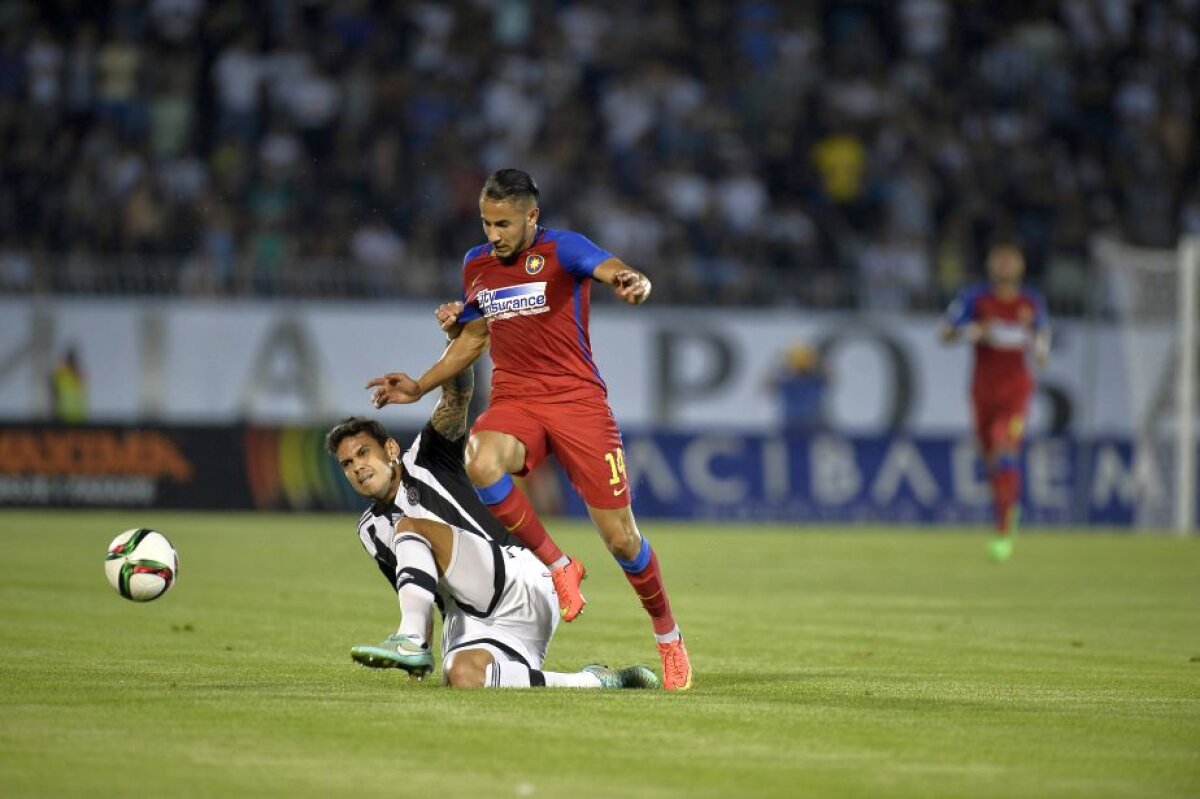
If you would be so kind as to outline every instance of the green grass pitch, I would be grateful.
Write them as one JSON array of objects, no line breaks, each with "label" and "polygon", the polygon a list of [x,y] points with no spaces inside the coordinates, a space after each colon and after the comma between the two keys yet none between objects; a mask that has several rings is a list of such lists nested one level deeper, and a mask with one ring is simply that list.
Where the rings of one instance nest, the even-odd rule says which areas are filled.
[{"label": "green grass pitch", "polygon": [[[999,566],[985,560],[983,533],[642,523],[660,556],[697,673],[693,692],[454,691],[395,672],[366,670],[349,661],[349,647],[382,639],[397,623],[396,600],[357,542],[352,515],[191,514],[155,512],[0,512],[7,569],[0,587],[0,796],[549,797],[1200,797],[1200,541],[1113,534],[1031,533],[1021,537],[1013,561]],[[570,671],[590,661],[658,664],[646,618],[593,532],[577,523],[558,522],[552,530],[589,565],[588,609],[578,622],[560,626],[545,668]],[[113,535],[130,526],[153,526],[170,537],[181,554],[181,579],[166,597],[143,606],[120,599],[103,579],[103,551]]]}]

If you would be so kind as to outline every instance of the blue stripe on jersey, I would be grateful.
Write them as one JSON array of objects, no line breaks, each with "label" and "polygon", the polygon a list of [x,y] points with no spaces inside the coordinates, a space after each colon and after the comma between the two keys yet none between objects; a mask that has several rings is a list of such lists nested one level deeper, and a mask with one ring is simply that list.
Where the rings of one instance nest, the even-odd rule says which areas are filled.
[{"label": "blue stripe on jersey", "polygon": [[590,367],[593,373],[603,389],[607,392],[607,387],[596,366],[588,349],[585,339],[585,333],[582,321],[582,299],[583,283],[581,279],[576,278],[573,295],[574,319],[577,331],[577,338],[581,355]]},{"label": "blue stripe on jersey", "polygon": [[464,257],[463,266],[488,251],[492,246],[489,242],[485,242],[470,249]]},{"label": "blue stripe on jersey", "polygon": [[987,283],[977,283],[962,289],[956,296],[948,308],[945,315],[945,321],[953,327],[962,327],[975,319],[977,315],[976,307],[978,300],[990,289]]},{"label": "blue stripe on jersey", "polygon": [[1039,330],[1045,327],[1048,323],[1048,315],[1044,298],[1038,290],[1027,287],[1023,287],[1022,292],[1022,296],[1028,300],[1034,307],[1034,317],[1032,322],[1034,330]]},{"label": "blue stripe on jersey", "polygon": [[601,248],[584,236],[573,231],[544,229],[545,240],[556,242],[556,253],[559,263],[564,270],[578,278],[591,278],[597,265],[613,257],[611,253]]},{"label": "blue stripe on jersey", "polygon": [[[482,318],[482,314],[478,307],[467,303],[467,297],[465,288],[460,297],[460,301],[464,303],[464,308],[457,321],[462,324],[465,324],[476,319]],[[491,247],[491,243],[485,243],[469,249],[464,257],[462,266],[463,272],[471,261],[489,251]]]}]

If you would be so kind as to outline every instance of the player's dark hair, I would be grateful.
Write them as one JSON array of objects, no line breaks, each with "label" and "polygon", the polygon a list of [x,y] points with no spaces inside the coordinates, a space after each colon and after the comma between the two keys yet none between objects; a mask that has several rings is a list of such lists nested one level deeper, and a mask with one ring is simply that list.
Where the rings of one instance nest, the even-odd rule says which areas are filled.
[{"label": "player's dark hair", "polygon": [[536,206],[540,197],[540,192],[534,179],[527,173],[521,170],[511,168],[498,170],[490,175],[485,182],[480,196],[495,201],[501,201],[513,199],[529,199]]},{"label": "player's dark hair", "polygon": [[326,452],[336,458],[337,449],[342,441],[361,433],[366,433],[383,447],[390,437],[387,431],[378,421],[356,416],[350,416],[329,430],[325,437],[324,446]]}]

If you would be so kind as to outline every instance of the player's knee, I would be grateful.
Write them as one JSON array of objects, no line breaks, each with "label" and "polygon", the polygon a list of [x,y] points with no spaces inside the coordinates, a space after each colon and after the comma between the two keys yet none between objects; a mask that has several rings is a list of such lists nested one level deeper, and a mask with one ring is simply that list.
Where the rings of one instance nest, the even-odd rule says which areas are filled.
[{"label": "player's knee", "polygon": [[407,516],[403,516],[395,523],[395,531],[399,534],[411,534],[417,536],[428,539],[418,527],[413,518]]},{"label": "player's knee", "polygon": [[447,683],[453,688],[477,688],[484,686],[486,665],[477,663],[471,660],[463,659],[456,659],[451,663],[446,672]]},{"label": "player's knee", "polygon": [[464,453],[465,466],[468,476],[475,486],[490,486],[502,478],[506,474],[499,455],[493,447],[479,444],[477,439],[472,437]]},{"label": "player's knee", "polygon": [[476,458],[466,462],[466,470],[469,478],[475,486],[484,487],[492,485],[502,478],[505,473],[498,465],[496,461]]}]

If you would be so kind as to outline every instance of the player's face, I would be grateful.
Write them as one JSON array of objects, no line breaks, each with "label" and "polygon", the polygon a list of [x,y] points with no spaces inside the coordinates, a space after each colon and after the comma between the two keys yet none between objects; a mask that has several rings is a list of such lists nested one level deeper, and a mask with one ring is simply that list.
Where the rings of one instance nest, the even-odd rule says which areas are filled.
[{"label": "player's face", "polygon": [[400,448],[390,439],[386,448],[365,432],[343,439],[337,448],[336,456],[345,476],[356,492],[363,496],[383,501],[389,500],[394,488],[393,484],[399,477],[400,467],[395,460]]},{"label": "player's face", "polygon": [[1013,284],[1019,282],[1023,276],[1024,270],[1024,260],[1021,251],[1015,247],[1005,246],[992,250],[988,258],[988,267],[989,275],[993,281],[1006,284]]},{"label": "player's face", "polygon": [[524,200],[493,200],[485,197],[480,199],[480,207],[483,229],[488,241],[492,244],[495,255],[503,261],[508,261],[514,258],[529,245],[535,235],[539,211],[538,207]]}]

